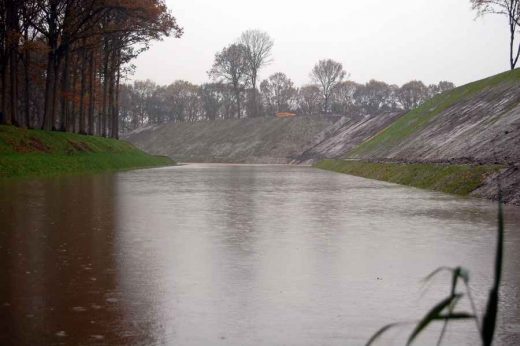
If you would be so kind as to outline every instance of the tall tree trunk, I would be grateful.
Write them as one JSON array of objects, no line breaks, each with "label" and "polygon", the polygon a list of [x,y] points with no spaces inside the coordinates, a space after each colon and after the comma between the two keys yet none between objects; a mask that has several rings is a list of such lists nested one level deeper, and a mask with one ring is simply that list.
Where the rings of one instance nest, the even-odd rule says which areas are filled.
[{"label": "tall tree trunk", "polygon": [[[17,119],[17,110],[18,106],[17,97],[17,69],[19,37],[20,32],[19,27],[19,9],[20,3],[16,0],[6,0],[3,5],[5,12],[5,44],[6,49],[5,56],[5,64],[4,68],[8,69],[9,77],[9,81],[8,102],[4,102],[4,123],[9,124],[16,123]],[[3,83],[3,88],[7,91],[7,83]],[[4,77],[4,81],[8,80]]]},{"label": "tall tree trunk", "polygon": [[70,118],[69,113],[70,95],[69,84],[69,73],[70,75],[69,66],[69,54],[68,49],[64,55],[64,61],[62,81],[61,94],[61,119],[59,127],[60,131],[68,131],[69,127],[69,122]]},{"label": "tall tree trunk", "polygon": [[90,54],[89,69],[89,96],[88,119],[88,131],[87,131],[89,135],[93,135],[95,131],[94,124],[95,100],[95,86],[96,78],[95,63],[95,59],[94,50],[92,50]]},{"label": "tall tree trunk", "polygon": [[72,76],[71,95],[71,106],[69,112],[69,131],[75,133],[77,132],[77,125],[76,127],[77,118],[76,113],[77,115],[76,102],[76,97],[77,73],[77,69],[76,64],[72,64],[74,66],[71,71]]},{"label": "tall tree trunk", "polygon": [[255,117],[259,116],[258,115],[257,98],[256,91],[257,93],[256,86],[256,82],[257,76],[256,78],[256,73],[253,73],[252,80],[252,88],[253,86],[252,94],[253,112],[252,116]]},{"label": "tall tree trunk", "polygon": [[520,57],[520,44],[518,47],[516,51],[515,50],[515,37],[518,24],[512,16],[511,13],[509,18],[510,24],[510,64],[511,70],[514,70],[518,61]]},{"label": "tall tree trunk", "polygon": [[[24,54],[25,65],[24,68],[24,79],[25,101],[25,108],[24,112],[25,124],[28,128],[31,128],[30,110],[31,98],[30,72],[31,58],[31,54],[30,50],[26,47]],[[26,43],[28,40],[28,36],[26,31],[25,37]]]},{"label": "tall tree trunk", "polygon": [[46,79],[45,85],[44,104],[43,129],[49,131],[52,129],[54,116],[53,117],[54,108],[53,110],[54,98],[54,92],[55,86],[54,86],[56,70],[55,72],[55,53],[52,47],[48,54],[47,60]]},{"label": "tall tree trunk", "polygon": [[325,114],[328,114],[329,104],[329,95],[327,95],[329,94],[325,95],[324,106],[324,110],[323,110]]},{"label": "tall tree trunk", "polygon": [[108,82],[109,72],[109,60],[110,52],[108,44],[108,40],[105,40],[104,48],[103,73],[103,81],[102,102],[99,122],[99,126],[98,135],[105,137],[106,135],[106,127],[107,101],[109,81]]},{"label": "tall tree trunk", "polygon": [[112,109],[112,130],[111,134],[112,138],[119,139],[119,95],[120,73],[120,59],[121,51],[118,51],[116,60],[114,66],[114,78],[113,82],[114,86],[114,93],[113,97],[114,97]]},{"label": "tall tree trunk", "polygon": [[106,136],[112,136],[113,115],[114,103],[114,84],[115,80],[114,75],[115,70],[114,63],[114,58],[115,54],[112,54],[111,69],[110,67],[108,83],[109,81],[108,94],[108,102],[106,115],[105,117],[107,125],[107,131]]},{"label": "tall tree trunk", "polygon": [[48,48],[49,50],[47,58],[46,81],[45,85],[43,127],[44,130],[53,130],[55,117],[54,112],[56,89],[57,70],[56,69],[56,51],[58,43],[58,36],[56,24],[58,19],[58,5],[56,0],[49,1],[49,9],[47,18],[48,30]]},{"label": "tall tree trunk", "polygon": [[0,74],[1,72],[1,79],[2,85],[0,111],[1,112],[0,119],[0,123],[6,124],[10,124],[10,122],[8,122],[7,115],[8,112],[7,107],[7,70],[6,65],[7,67],[6,60],[8,60],[4,58],[4,63],[2,64]]},{"label": "tall tree trunk", "polygon": [[57,107],[56,107],[58,99],[58,86],[60,78],[60,65],[61,60],[59,56],[56,55],[55,59],[54,76],[52,95],[52,100],[51,98],[52,106],[51,120],[52,126],[52,130],[59,130],[56,127],[57,118]]},{"label": "tall tree trunk", "polygon": [[80,54],[80,65],[79,63],[80,69],[80,92],[79,115],[79,134],[86,134],[86,122],[84,109],[84,105],[85,101],[84,97],[86,90],[86,79],[85,72],[86,56],[86,52],[83,50]]},{"label": "tall tree trunk", "polygon": [[10,114],[9,116],[12,123],[18,126],[20,125],[18,121],[18,112],[17,114],[18,106],[18,80],[17,75],[18,77],[18,73],[17,61],[18,63],[17,54],[17,49],[12,49],[10,53],[11,57],[10,58],[10,102]]},{"label": "tall tree trunk", "polygon": [[234,86],[235,95],[237,108],[237,118],[240,119],[241,117],[241,112],[240,95],[240,90],[238,86]]}]

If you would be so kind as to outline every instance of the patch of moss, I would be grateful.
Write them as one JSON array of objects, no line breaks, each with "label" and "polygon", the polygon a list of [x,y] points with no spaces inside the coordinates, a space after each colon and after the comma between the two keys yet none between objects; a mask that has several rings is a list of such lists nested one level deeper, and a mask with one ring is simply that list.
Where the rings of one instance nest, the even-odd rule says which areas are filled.
[{"label": "patch of moss", "polygon": [[411,163],[379,163],[356,161],[334,160],[323,160],[314,165],[314,167],[327,170],[363,177],[426,189],[448,193],[463,195],[467,195],[482,185],[488,176],[499,171],[505,167],[498,165],[478,165]]}]

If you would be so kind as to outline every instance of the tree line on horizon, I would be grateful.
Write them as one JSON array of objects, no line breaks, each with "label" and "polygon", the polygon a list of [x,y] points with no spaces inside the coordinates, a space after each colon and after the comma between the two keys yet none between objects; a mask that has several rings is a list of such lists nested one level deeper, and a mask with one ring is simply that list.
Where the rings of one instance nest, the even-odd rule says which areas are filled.
[{"label": "tree line on horizon", "polygon": [[[272,75],[261,82],[258,92],[257,116],[274,116],[280,112],[288,112],[306,116],[323,114],[346,115],[376,115],[394,111],[406,111],[415,108],[434,96],[455,87],[453,83],[442,81],[437,84],[426,85],[420,81],[411,81],[399,87],[381,81],[373,80],[363,84],[352,81],[341,81],[334,86],[329,97],[329,112],[324,112],[324,98],[321,87],[315,83],[298,87],[283,73],[279,72]],[[231,85],[224,83],[206,83],[198,85],[182,80],[164,86],[158,85],[150,80],[137,80],[131,84],[122,84],[120,100],[121,130],[127,132],[146,125],[154,125],[172,122],[192,122],[196,121],[253,117],[252,90],[240,91],[240,101],[246,105],[238,116],[234,89]]]},{"label": "tree line on horizon", "polygon": [[321,114],[352,115],[380,114],[386,112],[411,110],[436,95],[454,88],[454,83],[444,81],[427,86],[422,81],[413,80],[399,87],[375,80],[362,84],[349,80],[342,64],[331,59],[320,60],[310,72],[311,83],[297,88],[287,75],[281,72],[275,73],[258,83],[260,70],[271,62],[271,53],[274,43],[267,33],[257,30],[248,30],[243,33],[238,40],[216,53],[212,67],[208,72],[209,81],[198,86],[188,81],[178,80],[169,85],[161,86],[149,80],[122,85],[120,99],[120,118],[122,132],[129,132],[141,126],[171,122],[194,121],[266,116],[274,116],[278,113],[294,113],[300,115],[317,115]]},{"label": "tree line on horizon", "polygon": [[[300,87],[295,87],[294,83],[283,73],[275,73],[257,85],[260,69],[269,63],[273,41],[266,33],[255,30],[248,30],[236,41],[217,53],[212,67],[208,74],[211,81],[198,86],[186,81],[178,81],[166,86],[160,86],[150,81],[137,81],[122,87],[121,124],[125,132],[147,124],[158,124],[171,121],[190,121],[250,117],[274,115],[278,112],[293,112],[303,115],[329,113],[341,115],[354,114],[377,114],[389,111],[413,109],[431,97],[454,87],[453,83],[442,81],[435,85],[426,85],[420,81],[411,81],[399,87],[375,80],[362,84],[343,79],[348,76],[340,64],[329,59],[318,62],[311,72],[311,83]],[[509,31],[509,63],[511,70],[515,69],[520,59],[520,43],[517,35],[520,28],[520,0],[469,0],[470,4],[479,16],[494,14],[506,17]]]},{"label": "tree line on horizon", "polygon": [[0,0],[0,124],[10,124],[26,128],[34,128],[104,136],[119,137],[119,100],[121,83],[131,68],[129,62],[148,47],[149,42],[172,34],[178,38],[184,33],[162,0]]}]

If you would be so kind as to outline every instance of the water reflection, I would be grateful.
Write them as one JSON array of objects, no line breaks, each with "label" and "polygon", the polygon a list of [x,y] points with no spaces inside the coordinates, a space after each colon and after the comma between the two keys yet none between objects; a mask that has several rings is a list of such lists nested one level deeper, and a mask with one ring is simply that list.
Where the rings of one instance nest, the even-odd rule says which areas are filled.
[{"label": "water reflection", "polygon": [[[180,167],[102,175],[0,184],[0,266],[2,282],[0,286],[0,344],[106,344],[119,345],[181,344],[185,345],[230,344],[361,345],[374,330],[388,322],[416,317],[448,292],[449,278],[439,278],[422,299],[420,278],[439,265],[463,265],[470,268],[476,298],[482,310],[491,276],[496,211],[493,205],[485,201],[466,199],[306,168],[281,166],[189,165]],[[520,260],[514,255],[520,246],[519,233],[508,232],[499,345],[518,341],[520,336],[519,279]],[[477,341],[473,323],[464,323],[450,328],[446,344],[471,345]],[[507,212],[508,229],[520,227],[520,215],[516,207]],[[386,344],[403,344],[404,330],[391,334]],[[420,344],[432,344],[427,334]]]},{"label": "water reflection", "polygon": [[2,344],[32,345],[53,343],[62,338],[78,340],[119,339],[117,333],[106,328],[106,324],[119,319],[119,311],[108,306],[103,294],[115,287],[113,239],[115,227],[113,215],[115,192],[114,176],[102,175],[93,177],[81,177],[2,184],[1,189],[0,212],[2,280],[1,293],[3,330],[0,339]]}]

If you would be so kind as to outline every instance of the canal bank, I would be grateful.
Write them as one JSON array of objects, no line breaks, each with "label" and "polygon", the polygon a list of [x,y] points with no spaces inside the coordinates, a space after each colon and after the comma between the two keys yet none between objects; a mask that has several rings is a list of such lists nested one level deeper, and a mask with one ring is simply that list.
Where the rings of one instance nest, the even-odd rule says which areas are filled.
[{"label": "canal bank", "polygon": [[497,176],[502,181],[504,200],[508,203],[520,205],[519,188],[515,183],[520,173],[518,166],[514,165],[484,164],[465,164],[431,163],[380,162],[328,159],[315,163],[314,167],[346,174],[400,184],[425,189],[465,196],[470,195],[495,200],[497,199]]},{"label": "canal bank", "polygon": [[175,164],[172,160],[166,157],[150,155],[136,148],[127,142],[113,139],[67,133],[23,129],[11,126],[0,126],[0,178],[10,178],[44,176],[53,176],[65,174],[76,174],[149,167],[163,166]]}]

